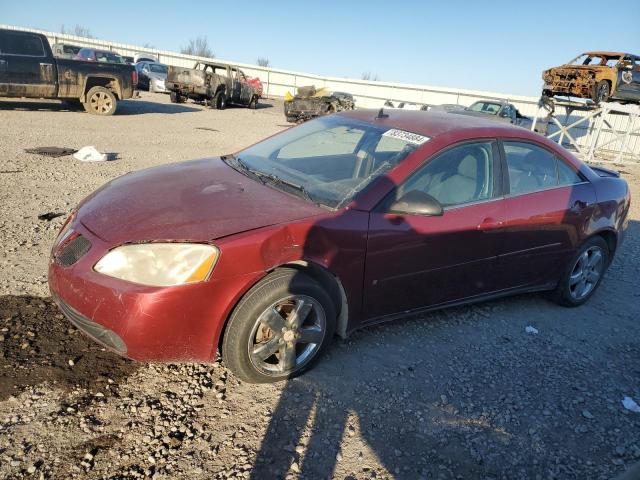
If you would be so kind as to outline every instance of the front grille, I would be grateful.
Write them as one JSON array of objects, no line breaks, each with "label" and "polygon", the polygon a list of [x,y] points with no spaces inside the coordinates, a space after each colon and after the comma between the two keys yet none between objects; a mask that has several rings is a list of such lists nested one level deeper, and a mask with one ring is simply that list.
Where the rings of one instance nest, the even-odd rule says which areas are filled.
[{"label": "front grille", "polygon": [[73,265],[84,255],[88,252],[91,247],[91,242],[80,234],[78,236],[66,244],[56,256],[57,263],[65,267]]},{"label": "front grille", "polygon": [[59,298],[55,299],[61,310],[72,324],[98,342],[107,347],[115,350],[119,353],[123,355],[127,353],[127,347],[123,340],[114,332],[97,323],[90,320],[82,315]]}]

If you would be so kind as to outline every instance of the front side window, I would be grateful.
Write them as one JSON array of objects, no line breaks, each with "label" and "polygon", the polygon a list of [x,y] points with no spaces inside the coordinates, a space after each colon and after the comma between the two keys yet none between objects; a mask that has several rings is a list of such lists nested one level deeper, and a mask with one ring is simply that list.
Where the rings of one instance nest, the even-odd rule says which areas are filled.
[{"label": "front side window", "polygon": [[0,52],[9,55],[17,55],[41,57],[45,57],[45,51],[40,37],[33,35],[21,33],[3,32],[0,36]]},{"label": "front side window", "polygon": [[365,188],[394,167],[421,144],[428,141],[427,137],[382,126],[343,117],[321,117],[288,130],[244,150],[228,161],[231,166],[250,175],[252,174],[269,185],[333,208],[338,208],[346,204]]},{"label": "front side window", "polygon": [[432,196],[445,207],[465,204],[485,200],[492,198],[494,193],[493,154],[493,141],[468,143],[451,148],[432,159],[411,176],[399,190],[399,196],[404,195],[413,190],[417,190]]},{"label": "front side window", "polygon": [[510,187],[510,194],[519,195],[564,185],[570,185],[583,181],[581,176],[572,168],[549,151],[534,144],[522,142],[507,142],[503,143],[508,170]]}]

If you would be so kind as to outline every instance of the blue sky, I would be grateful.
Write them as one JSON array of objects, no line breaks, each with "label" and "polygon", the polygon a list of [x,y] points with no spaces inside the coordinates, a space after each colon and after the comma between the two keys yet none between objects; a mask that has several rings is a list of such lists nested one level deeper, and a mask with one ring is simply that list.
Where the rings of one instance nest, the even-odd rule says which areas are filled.
[{"label": "blue sky", "polygon": [[255,63],[257,57],[267,57],[274,67],[332,76],[360,78],[364,71],[374,73],[382,80],[492,91],[526,95],[538,95],[541,84],[540,74],[543,69],[567,61],[585,50],[620,50],[640,54],[640,0],[618,0],[613,4],[590,0],[536,1],[397,1],[385,0],[327,1],[307,2],[301,1],[255,2],[251,0],[231,1],[174,2],[122,1],[97,2],[57,0],[53,9],[51,1],[24,1],[0,0],[0,22],[58,31],[63,23],[67,28],[77,24],[85,26],[98,38],[140,45],[147,43],[161,49],[177,50],[195,36],[206,36],[217,57],[244,63]]}]

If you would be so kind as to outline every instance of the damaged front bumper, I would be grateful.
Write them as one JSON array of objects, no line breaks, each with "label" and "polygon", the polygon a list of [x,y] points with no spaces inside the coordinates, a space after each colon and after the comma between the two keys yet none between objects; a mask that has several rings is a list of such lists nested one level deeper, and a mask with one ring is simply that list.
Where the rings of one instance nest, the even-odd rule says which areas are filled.
[{"label": "damaged front bumper", "polygon": [[69,321],[98,343],[118,354],[137,361],[190,361],[207,362],[214,361],[219,337],[236,298],[259,278],[258,273],[228,277],[224,279],[171,287],[148,287],[102,275],[92,270],[95,263],[114,246],[102,240],[76,220],[69,226],[73,232],[88,240],[90,247],[65,253],[67,242],[63,248],[56,247],[49,263],[48,281],[52,296]]},{"label": "damaged front bumper", "polygon": [[596,83],[594,77],[587,72],[577,71],[561,71],[557,72],[546,73],[543,77],[544,83],[544,90],[556,94],[572,96],[586,98],[591,96]]}]

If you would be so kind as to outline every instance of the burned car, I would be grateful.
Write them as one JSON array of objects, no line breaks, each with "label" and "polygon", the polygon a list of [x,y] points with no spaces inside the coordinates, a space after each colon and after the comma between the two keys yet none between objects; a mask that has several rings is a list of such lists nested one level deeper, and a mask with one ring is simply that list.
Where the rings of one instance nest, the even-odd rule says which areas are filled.
[{"label": "burned car", "polygon": [[355,106],[355,100],[351,94],[343,92],[334,92],[325,88],[317,89],[313,86],[307,86],[297,88],[297,94],[293,97],[288,91],[285,97],[284,108],[286,119],[290,122],[300,122],[324,115],[346,110],[353,110]]},{"label": "burned car", "polygon": [[197,62],[193,69],[177,67],[170,67],[167,76],[165,84],[170,93],[172,103],[182,103],[188,98],[220,110],[226,108],[227,104],[232,104],[246,106],[253,109],[257,108],[258,100],[262,92],[258,92],[247,76],[238,67],[219,63],[207,63]]},{"label": "burned car", "polygon": [[640,56],[617,52],[587,52],[575,58],[567,64],[549,69],[544,71],[542,77],[544,81],[543,96],[549,97],[558,96],[565,96],[589,99],[596,103],[605,102],[612,100],[627,102],[640,103]]}]

